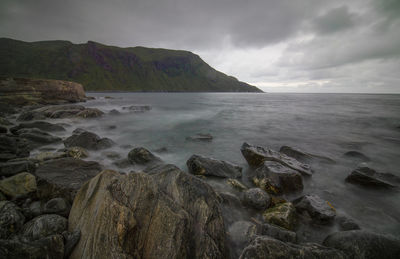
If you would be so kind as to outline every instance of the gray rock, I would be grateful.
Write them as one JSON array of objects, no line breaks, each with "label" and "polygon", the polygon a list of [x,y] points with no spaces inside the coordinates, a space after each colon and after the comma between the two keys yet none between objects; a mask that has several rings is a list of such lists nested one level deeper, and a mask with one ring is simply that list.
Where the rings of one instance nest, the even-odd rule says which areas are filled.
[{"label": "gray rock", "polygon": [[109,111],[109,114],[115,116],[115,115],[119,115],[122,113],[118,111],[119,110],[113,109]]},{"label": "gray rock", "polygon": [[26,172],[33,173],[36,169],[36,168],[33,162],[26,160],[22,160],[24,161],[20,161],[10,162],[0,163],[0,176],[4,176],[7,177],[15,175],[22,172]]},{"label": "gray rock", "polygon": [[308,259],[323,259],[327,258],[332,259],[345,259],[346,257],[341,251],[331,248],[326,247],[316,244],[312,243],[308,243],[300,245],[289,243],[285,243],[267,236],[259,236],[247,247],[243,251],[239,259],[256,259],[275,258]]},{"label": "gray rock", "polygon": [[24,128],[19,130],[18,129],[17,134],[21,137],[26,139],[29,141],[29,145],[31,149],[39,147],[44,145],[61,142],[62,139],[58,137],[52,135],[48,133],[38,129],[34,128]]},{"label": "gray rock", "polygon": [[267,192],[271,194],[284,194],[300,192],[303,190],[303,180],[301,174],[297,171],[285,166],[278,162],[272,161],[265,161],[263,165],[256,169],[252,178],[253,183]]},{"label": "gray rock", "polygon": [[336,219],[337,224],[338,222],[339,228],[342,231],[356,230],[360,230],[361,229],[359,225],[352,219],[344,216],[337,216]]},{"label": "gray rock", "polygon": [[129,167],[132,166],[131,161],[130,163],[129,159],[125,158],[124,159],[120,159],[113,162],[112,164],[121,169],[124,169]]},{"label": "gray rock", "polygon": [[122,107],[123,110],[127,110],[137,113],[142,113],[148,111],[149,111],[153,108],[149,105],[130,105],[132,106],[128,106]]},{"label": "gray rock", "polygon": [[37,177],[38,196],[42,199],[61,198],[65,198],[68,202],[72,203],[76,193],[83,183],[89,180],[100,172],[102,168],[97,162],[91,161],[84,161],[79,159],[69,158],[63,158],[55,160],[50,160],[43,163],[38,167],[35,173]]},{"label": "gray rock", "polygon": [[356,151],[349,151],[343,154],[345,155],[342,155],[346,158],[353,159],[362,162],[367,162],[371,161],[371,159],[365,155],[360,152]]},{"label": "gray rock", "polygon": [[242,168],[229,162],[224,161],[206,157],[198,155],[192,155],[187,161],[187,166],[189,170],[189,173],[196,175],[213,176],[225,178],[237,178],[241,177],[242,173]]},{"label": "gray rock", "polygon": [[13,134],[17,134],[18,131],[25,128],[36,128],[43,131],[50,132],[65,131],[65,128],[60,125],[51,123],[44,121],[37,121],[33,122],[27,123],[22,123],[17,126],[10,128],[10,130]]},{"label": "gray rock", "polygon": [[327,157],[308,153],[293,147],[286,146],[282,146],[279,152],[284,154],[297,160],[303,163],[308,163],[312,161],[316,161],[324,163],[333,164],[337,163],[332,159]]},{"label": "gray rock", "polygon": [[284,228],[288,230],[293,230],[297,227],[298,219],[298,215],[296,214],[296,210],[292,203],[288,202],[284,202],[286,203],[280,203],[268,209],[263,213],[263,217],[265,221],[265,222],[279,226]]},{"label": "gray rock", "polygon": [[62,234],[62,232],[66,231],[68,226],[68,220],[61,216],[54,214],[45,214],[34,218],[28,222],[24,225],[21,231],[21,235],[25,238],[30,241],[38,240],[55,234]]},{"label": "gray rock", "polygon": [[77,231],[69,232],[67,231],[63,232],[63,236],[65,241],[64,256],[65,259],[69,258],[73,250],[79,241],[80,240],[81,234],[80,230],[75,230]]},{"label": "gray rock", "polygon": [[36,180],[35,176],[29,173],[23,172],[25,173],[20,173],[2,180],[0,180],[0,191],[7,196],[12,198],[14,199],[20,197],[26,196],[31,193],[36,192],[37,188]]},{"label": "gray rock", "polygon": [[261,227],[261,234],[264,235],[271,237],[284,242],[297,243],[297,234],[294,232],[283,228],[276,225],[268,224],[263,224]]},{"label": "gray rock", "polygon": [[54,198],[50,200],[44,205],[44,213],[49,214],[56,214],[64,217],[68,217],[71,207],[69,203],[65,199],[61,198]]},{"label": "gray rock", "polygon": [[315,195],[305,195],[293,201],[294,206],[295,206],[297,211],[301,213],[306,212],[310,215],[314,222],[318,224],[328,224],[332,223],[336,215],[335,209],[326,201],[322,200],[319,196]]},{"label": "gray rock", "polygon": [[64,250],[63,235],[53,235],[42,239],[30,242],[18,240],[17,239],[11,240],[0,240],[0,258],[15,259],[27,258],[32,259],[54,259],[63,258],[64,254]]},{"label": "gray rock", "polygon": [[145,165],[151,163],[161,163],[162,161],[161,159],[150,152],[150,151],[143,147],[139,147],[132,149],[128,154],[128,160],[133,164]]},{"label": "gray rock", "polygon": [[105,138],[101,138],[97,135],[91,132],[85,131],[74,131],[73,135],[64,140],[64,144],[66,148],[75,146],[85,148],[89,150],[96,150],[105,149],[110,147],[114,145],[114,143],[111,139]]},{"label": "gray rock", "polygon": [[391,259],[395,259],[399,258],[400,252],[400,240],[393,237],[373,233],[361,230],[353,230],[349,231],[337,232],[330,235],[323,241],[323,245],[341,250],[350,258],[359,259],[371,259],[380,258]]},{"label": "gray rock", "polygon": [[17,233],[22,227],[24,223],[25,219],[25,218],[20,208],[13,203],[14,202],[6,201],[0,201],[0,239],[7,239],[11,236]]},{"label": "gray rock", "polygon": [[44,212],[44,203],[41,201],[35,201],[31,203],[30,202],[29,208],[30,214],[32,217],[36,217],[43,214]]},{"label": "gray rock", "polygon": [[308,164],[304,164],[300,162],[293,158],[287,156],[287,155],[277,152],[273,150],[257,146],[253,146],[245,142],[241,147],[241,151],[243,155],[247,161],[250,166],[254,167],[258,167],[262,165],[266,161],[274,161],[280,163],[284,166],[288,167],[299,172],[305,176],[312,176],[312,170]]},{"label": "gray rock", "polygon": [[86,118],[95,118],[100,117],[105,114],[104,113],[104,112],[96,108],[85,108],[85,109],[81,111],[76,114],[77,117]]},{"label": "gray rock", "polygon": [[271,198],[266,192],[259,188],[252,188],[243,192],[242,196],[242,200],[243,204],[247,206],[255,209],[264,210],[270,206],[271,202]]},{"label": "gray rock", "polygon": [[[233,251],[231,251],[231,257],[238,258],[240,255],[242,251],[252,240],[258,233],[259,235],[259,230],[255,224],[251,222],[247,221],[238,221],[234,223],[228,228],[228,232],[229,240],[232,243],[231,246],[233,249]],[[233,252],[233,257],[232,255]]]},{"label": "gray rock", "polygon": [[347,176],[345,180],[350,183],[360,185],[366,187],[372,188],[391,189],[396,188],[400,185],[398,183],[400,182],[399,178],[391,174],[379,173],[373,169],[366,167],[361,167],[351,172],[349,176]]},{"label": "gray rock", "polygon": [[188,137],[186,137],[186,140],[190,141],[199,142],[211,142],[213,140],[213,136],[211,134],[207,133],[198,133],[198,134]]},{"label": "gray rock", "polygon": [[4,134],[0,135],[0,162],[5,162],[12,159],[28,157],[30,153],[30,151],[29,142],[25,139],[17,136],[13,136],[3,135]]}]

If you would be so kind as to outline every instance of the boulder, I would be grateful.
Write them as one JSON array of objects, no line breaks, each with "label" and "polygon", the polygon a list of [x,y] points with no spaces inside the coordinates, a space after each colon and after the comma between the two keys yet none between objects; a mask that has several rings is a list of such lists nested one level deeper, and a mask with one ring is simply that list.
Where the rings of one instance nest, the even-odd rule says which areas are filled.
[{"label": "boulder", "polygon": [[294,232],[278,226],[277,225],[267,224],[262,224],[261,227],[261,234],[264,235],[271,237],[284,242],[297,243],[297,234]]},{"label": "boulder", "polygon": [[96,108],[85,108],[85,109],[81,111],[76,114],[77,117],[88,118],[96,118],[101,116],[105,113]]},{"label": "boulder", "polygon": [[54,198],[50,200],[45,204],[43,209],[44,213],[49,214],[56,214],[64,217],[68,217],[71,207],[69,203],[65,199],[61,198]]},{"label": "boulder", "polygon": [[124,169],[132,166],[131,161],[130,163],[129,159],[125,158],[124,159],[120,159],[113,162],[112,161],[112,165],[113,165],[121,169]]},{"label": "boulder", "polygon": [[70,147],[60,150],[63,152],[64,152],[70,157],[78,159],[87,158],[89,155],[86,149],[82,148],[83,147],[79,147],[73,146],[75,147]]},{"label": "boulder", "polygon": [[33,122],[27,123],[22,123],[17,126],[10,128],[10,130],[13,134],[17,134],[17,133],[19,130],[29,128],[27,129],[35,128],[43,131],[50,132],[54,132],[65,131],[65,129],[63,126],[56,124],[51,123],[44,121],[37,121]]},{"label": "boulder", "polygon": [[18,232],[22,227],[24,223],[25,219],[25,218],[20,208],[12,202],[8,201],[0,201],[0,239],[7,239]]},{"label": "boulder", "polygon": [[72,232],[64,231],[63,234],[65,246],[64,249],[64,258],[69,258],[69,257],[76,245],[79,241],[80,240],[81,234],[80,230],[77,230]]},{"label": "boulder", "polygon": [[22,160],[20,161],[16,161],[10,162],[0,163],[0,176],[4,176],[7,177],[15,175],[21,172],[26,172],[33,173],[36,169],[35,165],[32,161],[26,160]]},{"label": "boulder", "polygon": [[23,258],[36,259],[53,259],[63,258],[64,254],[64,241],[62,235],[54,235],[31,242],[27,241],[22,241],[17,239],[9,240],[0,240],[0,258],[17,259]]},{"label": "boulder", "polygon": [[116,116],[114,115],[119,115],[122,113],[115,109],[113,109],[109,111],[109,115]]},{"label": "boulder", "polygon": [[361,230],[353,230],[349,231],[337,232],[330,235],[323,241],[323,245],[341,250],[350,258],[359,259],[371,259],[376,258],[395,259],[399,258],[400,252],[400,240],[393,237],[369,232]]},{"label": "boulder", "polygon": [[336,221],[338,224],[340,231],[358,230],[361,229],[359,225],[358,225],[356,221],[348,217],[344,216],[337,216],[336,219]]},{"label": "boulder", "polygon": [[269,207],[271,202],[271,198],[266,192],[259,188],[252,188],[243,192],[242,197],[242,201],[244,205],[252,208],[260,210],[264,210]]},{"label": "boulder", "polygon": [[61,142],[62,139],[58,137],[52,135],[44,131],[34,128],[25,128],[17,131],[17,134],[21,137],[27,139],[29,142],[29,146],[31,150],[38,147],[49,144]]},{"label": "boulder", "polygon": [[132,149],[128,154],[128,160],[133,164],[145,165],[151,163],[161,163],[162,161],[161,159],[150,152],[150,151],[143,147],[139,147]]},{"label": "boulder", "polygon": [[312,176],[312,170],[308,164],[304,164],[284,154],[282,154],[273,150],[257,146],[253,146],[245,142],[241,147],[241,151],[243,155],[247,161],[250,166],[254,167],[258,167],[262,165],[266,161],[274,161],[299,172],[300,173],[305,176]]},{"label": "boulder", "polygon": [[21,113],[17,120],[19,121],[42,120],[48,118],[56,119],[69,118],[92,118],[101,116],[105,113],[97,109],[93,108],[86,108],[81,105],[55,105],[53,106],[47,106],[28,111]]},{"label": "boulder", "polygon": [[243,250],[240,259],[253,259],[276,258],[311,259],[323,259],[327,258],[332,259],[343,259],[348,258],[340,251],[335,249],[322,246],[318,244],[312,243],[307,243],[299,245],[290,243],[285,243],[267,236],[260,236],[255,238],[251,244]]},{"label": "boulder", "polygon": [[357,151],[349,151],[343,154],[345,155],[342,155],[346,158],[356,160],[360,162],[367,162],[371,161],[371,159],[362,153]]},{"label": "boulder", "polygon": [[224,223],[219,208],[219,199],[211,187],[199,179],[170,166],[166,166],[165,172],[160,166],[156,167],[159,173],[132,173],[124,175],[111,171],[104,171],[81,187],[75,199],[69,217],[69,227],[70,231],[81,229],[81,239],[71,254],[70,258],[210,258],[226,258],[225,237]]},{"label": "boulder", "polygon": [[282,227],[286,229],[291,230],[295,229],[295,228],[297,224],[297,217],[296,210],[292,203],[288,202],[284,202],[286,203],[280,203],[273,207],[268,209],[263,213],[263,217],[266,222],[272,224]]},{"label": "boulder", "polygon": [[30,153],[30,150],[29,143],[26,139],[16,136],[0,135],[0,162],[5,162],[12,159],[28,157]]},{"label": "boulder", "polygon": [[101,171],[101,167],[97,162],[91,161],[84,161],[79,159],[69,158],[62,158],[60,159],[47,161],[40,165],[35,173],[37,177],[38,195],[39,197],[44,199],[59,198],[65,198],[68,202],[72,203],[75,195],[83,183],[89,180]]},{"label": "boulder", "polygon": [[345,180],[350,183],[372,188],[391,189],[398,187],[400,182],[399,178],[391,174],[379,173],[373,169],[366,167],[361,167],[351,172],[349,176],[347,176]]},{"label": "boulder", "polygon": [[30,158],[30,160],[37,162],[44,162],[44,161],[57,159],[67,157],[69,156],[69,154],[65,152],[42,152]]},{"label": "boulder", "polygon": [[240,255],[242,251],[252,240],[258,233],[259,235],[259,230],[255,224],[251,222],[247,221],[238,221],[234,223],[229,227],[227,232],[229,237],[229,241],[231,242],[231,247],[233,248],[233,252],[231,249],[231,257],[238,258]]},{"label": "boulder", "polygon": [[252,178],[254,184],[267,192],[271,194],[284,194],[300,192],[303,190],[303,180],[301,175],[299,172],[281,164],[281,163],[273,161],[265,161],[263,165],[256,169]]},{"label": "boulder", "polygon": [[329,202],[322,200],[319,196],[315,195],[305,195],[293,201],[294,206],[299,213],[307,212],[313,220],[314,223],[321,224],[328,224],[332,223],[336,215],[336,211]]},{"label": "boulder", "polygon": [[224,161],[206,157],[198,155],[192,155],[187,161],[187,166],[189,170],[189,173],[196,175],[212,176],[226,178],[237,178],[241,177],[242,173],[242,168],[229,162]]},{"label": "boulder", "polygon": [[37,190],[36,181],[36,179],[34,175],[24,172],[26,173],[20,173],[11,177],[4,179],[0,181],[0,191],[9,197],[14,198],[16,198],[20,196],[25,196]]},{"label": "boulder", "polygon": [[198,133],[198,134],[188,137],[186,137],[186,140],[190,141],[199,142],[211,142],[213,140],[213,136],[211,134],[207,133]]},{"label": "boulder", "polygon": [[66,231],[68,226],[68,220],[61,216],[54,214],[45,214],[34,218],[25,224],[24,225],[21,231],[21,235],[26,239],[30,241],[38,240],[55,234],[62,234],[62,232]]},{"label": "boulder", "polygon": [[303,151],[297,148],[286,146],[282,146],[279,152],[284,154],[297,160],[303,163],[309,163],[313,161],[317,161],[319,162],[331,164],[335,164],[336,163],[333,159],[326,157],[309,153]]},{"label": "boulder", "polygon": [[28,212],[31,218],[36,217],[40,215],[44,214],[44,207],[45,203],[42,201],[33,201],[33,202],[29,204],[28,210],[29,210]]},{"label": "boulder", "polygon": [[111,139],[107,138],[101,138],[97,135],[94,133],[86,131],[80,132],[82,131],[77,131],[79,132],[74,132],[74,134],[63,141],[66,148],[72,147],[76,147],[75,146],[84,148],[90,150],[96,150],[105,149],[110,147],[114,145],[114,143]]}]

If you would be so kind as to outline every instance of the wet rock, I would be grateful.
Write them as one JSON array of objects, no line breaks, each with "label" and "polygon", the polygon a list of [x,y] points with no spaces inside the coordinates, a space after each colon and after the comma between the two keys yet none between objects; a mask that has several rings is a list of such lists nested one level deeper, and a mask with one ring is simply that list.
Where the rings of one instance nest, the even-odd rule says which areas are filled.
[{"label": "wet rock", "polygon": [[44,131],[34,128],[25,128],[17,131],[17,134],[21,137],[27,139],[29,142],[29,146],[31,149],[39,147],[44,145],[61,142],[62,139],[58,137],[52,135]]},{"label": "wet rock", "polygon": [[25,196],[37,190],[36,181],[36,180],[35,176],[29,173],[20,173],[18,174],[13,176],[2,180],[0,182],[0,191],[9,197],[14,198],[16,198],[20,196]]},{"label": "wet rock", "polygon": [[41,259],[46,258],[53,259],[63,258],[64,254],[64,250],[63,235],[53,235],[42,239],[30,242],[18,240],[19,239],[9,240],[0,240],[0,258],[17,259],[23,258],[36,259]]},{"label": "wet rock", "polygon": [[213,136],[211,134],[207,133],[203,134],[205,133],[198,133],[198,134],[188,137],[186,137],[186,140],[197,142],[211,142],[213,138]]},{"label": "wet rock", "polygon": [[32,241],[37,240],[56,234],[61,234],[67,229],[68,225],[68,220],[61,216],[54,214],[45,214],[34,218],[28,222],[24,225],[21,231],[21,235],[28,240]]},{"label": "wet rock", "polygon": [[322,246],[318,244],[312,243],[308,243],[300,245],[289,243],[285,243],[267,236],[259,236],[247,247],[243,251],[239,259],[251,259],[278,258],[308,259],[322,259],[326,258],[335,259],[344,259],[347,257],[340,251],[335,249]]},{"label": "wet rock", "polygon": [[233,255],[231,254],[232,257],[237,258],[239,257],[242,251],[252,240],[258,233],[259,235],[259,230],[255,224],[251,222],[247,221],[238,221],[234,223],[228,228],[229,241],[232,243],[233,250],[231,253],[233,252]]},{"label": "wet rock", "polygon": [[127,110],[137,113],[145,113],[143,112],[149,111],[153,108],[152,107],[148,105],[134,105],[130,106],[122,107],[123,110]]},{"label": "wet rock", "polygon": [[0,201],[2,201],[7,200],[6,196],[4,194],[0,192]]},{"label": "wet rock", "polygon": [[143,147],[139,147],[132,149],[128,154],[128,160],[133,164],[145,165],[151,163],[161,163],[162,161],[161,159],[150,152],[150,151]]},{"label": "wet rock", "polygon": [[105,113],[96,108],[85,108],[85,109],[81,111],[76,114],[77,117],[88,118],[96,118],[101,116]]},{"label": "wet rock", "polygon": [[119,159],[121,158],[120,154],[114,151],[105,151],[107,152],[103,152],[102,155],[110,159],[115,160]]},{"label": "wet rock", "polygon": [[243,184],[243,183],[236,179],[229,178],[228,180],[227,178],[227,183],[234,188],[240,191],[243,191],[248,189],[248,187]]},{"label": "wet rock", "polygon": [[356,151],[349,151],[343,154],[345,155],[342,155],[346,158],[353,159],[357,160],[361,162],[369,162],[371,159],[365,155],[360,152]]},{"label": "wet rock", "polygon": [[242,196],[242,200],[243,204],[249,207],[260,210],[264,210],[269,207],[271,202],[271,198],[266,192],[259,188],[252,188],[248,190],[243,192]]},{"label": "wet rock", "polygon": [[265,161],[263,165],[256,169],[252,178],[254,184],[267,192],[271,194],[283,194],[301,192],[303,189],[303,180],[301,174],[297,171],[285,166],[278,162],[272,161]]},{"label": "wet rock", "polygon": [[24,223],[25,219],[25,218],[20,208],[12,202],[8,201],[0,201],[0,239],[7,239],[12,235],[16,234],[22,227]]},{"label": "wet rock", "polygon": [[[391,189],[398,187],[398,183],[400,182],[399,178],[391,174],[383,173],[379,173],[373,169],[366,167],[361,167],[351,172],[349,176],[347,176],[345,180],[350,183],[372,188]],[[388,181],[394,182],[392,183]]]},{"label": "wet rock", "polygon": [[69,258],[69,257],[76,245],[79,241],[81,236],[81,234],[80,230],[75,230],[77,231],[69,232],[67,231],[63,232],[63,236],[65,241],[64,256],[65,259]]},{"label": "wet rock", "polygon": [[264,235],[271,237],[284,242],[297,243],[297,234],[294,232],[278,226],[270,224],[262,224],[261,229],[261,234]]},{"label": "wet rock", "polygon": [[65,147],[74,147],[76,146],[91,150],[96,150],[105,149],[110,147],[114,145],[114,143],[111,139],[105,138],[101,138],[97,135],[94,133],[86,131],[74,131],[73,135],[64,140],[64,143]]},{"label": "wet rock", "polygon": [[68,217],[71,207],[69,203],[65,199],[61,198],[54,198],[50,200],[45,204],[43,209],[44,213],[49,214],[56,214],[64,217]]},{"label": "wet rock", "polygon": [[109,111],[109,115],[119,115],[122,113],[118,111],[119,110],[113,109]]},{"label": "wet rock", "polygon": [[19,137],[14,136],[0,135],[0,162],[5,162],[12,159],[19,158],[28,157],[30,153],[29,143],[26,139]]},{"label": "wet rock", "polygon": [[20,115],[17,120],[21,121],[36,120],[41,120],[47,118],[59,119],[64,118],[92,118],[101,116],[105,113],[95,108],[86,108],[81,105],[55,105],[53,106],[47,106],[25,112]]},{"label": "wet rock", "polygon": [[112,164],[121,169],[124,169],[132,166],[131,162],[126,158],[122,159],[120,159],[113,162]]},{"label": "wet rock", "polygon": [[192,155],[187,161],[186,163],[190,173],[196,175],[212,176],[226,178],[237,178],[241,177],[242,173],[242,168],[229,162],[214,159],[205,157],[198,155]]},{"label": "wet rock", "polygon": [[396,239],[392,237],[373,233],[361,230],[353,230],[349,231],[337,232],[330,235],[323,241],[323,245],[341,250],[348,256],[351,258],[360,259],[366,259],[381,258],[394,259],[399,257],[400,253],[400,240]]},{"label": "wet rock", "polygon": [[344,216],[337,216],[336,219],[336,223],[337,221],[340,230],[342,231],[357,230],[361,229],[359,225],[352,219]]},{"label": "wet rock", "polygon": [[312,171],[309,165],[301,163],[295,159],[270,149],[265,148],[257,146],[253,146],[245,142],[241,147],[241,151],[243,155],[247,161],[249,165],[253,167],[257,167],[262,166],[265,161],[274,161],[299,172],[305,176],[312,176]]},{"label": "wet rock", "polygon": [[4,134],[8,132],[8,129],[6,127],[0,126],[0,134]]},{"label": "wet rock", "polygon": [[140,173],[132,173],[125,175],[110,171],[104,171],[83,186],[78,193],[74,201],[69,218],[69,230],[81,229],[81,238],[71,255],[70,259],[87,257],[102,258],[128,257],[156,258],[226,258],[224,222],[219,210],[219,199],[211,187],[196,177],[183,172],[178,169],[174,170],[170,166],[166,166],[167,170],[152,174]]},{"label": "wet rock", "polygon": [[307,212],[311,217],[315,223],[322,224],[328,224],[332,223],[336,215],[336,211],[330,203],[321,199],[318,195],[305,195],[293,201],[294,206],[299,213]]},{"label": "wet rock", "polygon": [[65,157],[68,157],[68,154],[65,152],[42,152],[38,154],[30,158],[30,159],[34,161],[41,162],[49,160],[57,159]]},{"label": "wet rock", "polygon": [[96,175],[101,171],[101,167],[97,162],[91,161],[84,161],[79,159],[69,158],[62,158],[55,160],[50,160],[45,162],[38,167],[35,173],[37,177],[38,195],[41,198],[45,199],[58,198],[65,198],[68,202],[72,203],[74,197],[77,191],[81,186],[84,183]]},{"label": "wet rock", "polygon": [[314,160],[317,161],[330,164],[334,164],[336,163],[333,159],[326,157],[308,153],[293,147],[286,146],[282,146],[279,152],[284,154],[297,160],[303,163],[308,163]]},{"label": "wet rock", "polygon": [[41,201],[33,201],[33,202],[29,204],[29,213],[32,218],[44,214],[44,207],[45,203]]},{"label": "wet rock", "polygon": [[268,209],[263,213],[263,217],[266,222],[272,224],[282,227],[289,230],[293,230],[296,226],[297,222],[297,217],[296,210],[292,203],[288,202],[284,202],[286,203],[281,203],[273,207]]},{"label": "wet rock", "polygon": [[0,176],[4,176],[7,177],[15,175],[21,172],[26,172],[33,173],[36,169],[35,164],[32,162],[28,160],[21,160],[23,161],[18,161],[10,162],[0,163]]},{"label": "wet rock", "polygon": [[166,147],[160,147],[162,148],[155,149],[154,152],[159,153],[164,153],[168,152],[168,148]]},{"label": "wet rock", "polygon": [[63,149],[63,152],[67,153],[68,156],[74,158],[78,159],[87,158],[89,155],[86,149],[80,147],[72,146],[74,147],[70,147]]},{"label": "wet rock", "polygon": [[14,124],[12,123],[7,119],[0,116],[0,125],[5,126],[11,126]]},{"label": "wet rock", "polygon": [[17,126],[10,128],[10,130],[13,134],[17,134],[18,131],[22,129],[28,129],[35,128],[43,131],[50,132],[54,132],[65,131],[65,129],[63,126],[56,124],[51,123],[44,121],[36,121],[34,122],[26,123],[22,123]]}]

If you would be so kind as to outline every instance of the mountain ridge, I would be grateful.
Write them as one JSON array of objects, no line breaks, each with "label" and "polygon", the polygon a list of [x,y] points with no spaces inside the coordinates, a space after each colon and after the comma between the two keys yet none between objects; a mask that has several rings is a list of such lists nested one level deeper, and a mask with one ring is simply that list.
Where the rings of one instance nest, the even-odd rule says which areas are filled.
[{"label": "mountain ridge", "polygon": [[71,42],[62,40],[48,41],[27,42],[5,38],[0,38],[0,76],[11,77],[37,78],[63,80],[81,83],[87,91],[124,91],[147,92],[263,92],[259,89],[214,69],[205,62],[197,55],[189,51],[158,48],[149,48],[140,46],[123,48],[106,45],[92,41],[85,43],[75,44]]}]

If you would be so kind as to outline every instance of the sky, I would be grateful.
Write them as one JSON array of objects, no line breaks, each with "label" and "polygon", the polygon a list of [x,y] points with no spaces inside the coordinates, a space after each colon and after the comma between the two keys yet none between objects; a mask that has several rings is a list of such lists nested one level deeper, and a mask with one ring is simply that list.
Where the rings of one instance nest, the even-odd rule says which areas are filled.
[{"label": "sky", "polygon": [[109,45],[124,47],[140,46],[188,50],[199,55],[206,62],[218,70],[269,92],[326,92],[363,93],[400,93],[400,0],[235,0],[41,0],[0,0],[0,36],[27,41],[56,40],[66,40],[76,43],[83,43],[90,40]]}]

